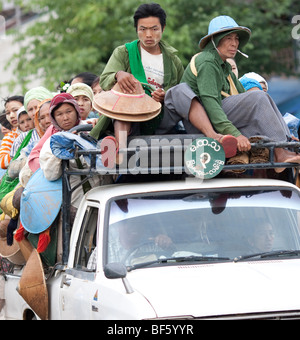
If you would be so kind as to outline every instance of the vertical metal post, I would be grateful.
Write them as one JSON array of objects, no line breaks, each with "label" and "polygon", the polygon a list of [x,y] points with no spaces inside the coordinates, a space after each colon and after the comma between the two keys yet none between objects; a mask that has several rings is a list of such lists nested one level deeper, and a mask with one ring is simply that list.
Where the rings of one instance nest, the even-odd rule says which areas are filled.
[{"label": "vertical metal post", "polygon": [[62,212],[62,225],[63,247],[63,264],[67,264],[69,255],[70,234],[71,232],[70,214],[71,202],[71,193],[69,184],[69,180],[67,172],[68,168],[68,161],[64,160],[62,162],[63,173],[62,178],[63,193]]}]

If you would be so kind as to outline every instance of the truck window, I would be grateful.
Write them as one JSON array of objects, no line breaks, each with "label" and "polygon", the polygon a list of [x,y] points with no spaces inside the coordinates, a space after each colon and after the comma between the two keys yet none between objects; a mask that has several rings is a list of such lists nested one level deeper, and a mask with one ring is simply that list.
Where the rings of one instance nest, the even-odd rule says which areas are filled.
[{"label": "truck window", "polygon": [[147,194],[128,197],[127,202],[115,201],[110,204],[110,212],[108,236],[107,263],[120,262],[127,266],[154,261],[158,259],[189,256],[201,256],[234,259],[238,257],[263,252],[285,250],[300,250],[300,229],[299,225],[300,207],[300,198],[298,192],[291,190],[257,190],[230,192],[223,191],[219,192],[207,192],[203,191],[180,194],[157,195],[152,196]]},{"label": "truck window", "polygon": [[[89,260],[93,253],[96,247],[98,218],[99,209],[94,207],[88,207],[85,214],[82,225],[77,244],[76,249],[74,268],[81,270],[88,270],[88,266]],[[93,266],[93,270],[96,268]]]}]

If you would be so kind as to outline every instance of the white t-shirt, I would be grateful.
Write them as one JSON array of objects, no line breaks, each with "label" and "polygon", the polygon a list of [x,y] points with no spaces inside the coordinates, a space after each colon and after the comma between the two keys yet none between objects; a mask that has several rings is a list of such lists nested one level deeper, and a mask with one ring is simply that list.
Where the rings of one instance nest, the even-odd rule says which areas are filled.
[{"label": "white t-shirt", "polygon": [[142,62],[147,80],[149,84],[155,86],[157,90],[158,88],[164,89],[164,71],[163,56],[162,54],[156,55],[152,55],[142,48],[141,49],[141,56]]}]

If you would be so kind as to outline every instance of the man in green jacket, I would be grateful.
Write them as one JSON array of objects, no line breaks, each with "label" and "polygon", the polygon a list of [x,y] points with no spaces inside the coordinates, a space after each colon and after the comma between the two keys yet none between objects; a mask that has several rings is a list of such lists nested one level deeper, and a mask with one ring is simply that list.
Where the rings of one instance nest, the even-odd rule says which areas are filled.
[{"label": "man in green jacket", "polygon": [[[200,131],[210,126],[205,120],[207,115],[215,130],[222,135],[227,134],[233,135],[237,140],[238,151],[247,152],[251,149],[249,138],[257,136],[264,137],[276,142],[286,142],[290,138],[290,133],[277,106],[269,95],[262,91],[246,91],[233,73],[227,59],[235,57],[238,52],[247,57],[240,49],[248,42],[251,34],[250,29],[239,25],[229,16],[220,16],[215,18],[210,22],[207,35],[200,40],[200,52],[192,58],[184,73],[181,83],[168,92],[165,99],[165,105],[168,109],[160,128],[170,120],[188,119]],[[285,149],[276,148],[274,152],[276,163],[300,163],[300,155]],[[190,110],[178,110],[178,103],[186,106]],[[276,172],[281,172],[285,168],[279,168]],[[206,110],[203,115],[203,106]]]},{"label": "man in green jacket", "polygon": [[[146,91],[155,100],[163,104],[166,91],[179,83],[183,75],[184,69],[175,49],[165,42],[161,40],[166,24],[166,12],[157,4],[142,4],[134,14],[134,23],[138,36],[138,40],[126,44],[115,49],[106,66],[100,78],[100,86],[106,91],[111,89],[117,82],[124,93],[132,94],[134,92],[137,82],[145,83],[149,84]],[[118,131],[124,131],[128,134],[132,132],[150,135],[154,133],[163,116],[163,109],[159,116],[148,122],[136,124],[134,123],[115,121],[114,124],[116,139],[119,140]]]},{"label": "man in green jacket", "polygon": [[[223,30],[221,29],[206,37],[201,45],[200,49],[202,52],[195,55],[187,67],[181,80],[181,84],[175,87],[167,94],[165,104],[167,108],[165,117],[159,128],[158,133],[162,133],[168,126],[170,121],[176,122],[182,118],[190,133],[202,132],[207,136],[217,139],[222,143],[223,136],[228,135],[235,137],[237,141],[237,145],[240,151],[247,151],[251,148],[248,140],[232,123],[222,108],[222,100],[225,96],[229,96],[233,86],[235,88],[236,94],[245,92],[244,88],[232,72],[230,64],[226,62],[226,59],[234,57],[237,52],[238,41],[235,47],[230,47],[232,51],[227,56],[221,56],[216,48],[224,39],[233,30],[237,42],[239,38],[238,33],[242,38],[241,44],[245,44],[250,38],[251,31],[246,28],[231,28],[230,31],[227,27]],[[211,137],[211,129],[213,129],[222,137]],[[230,75],[232,84],[229,83],[228,77]],[[209,39],[214,36],[215,41]]]}]

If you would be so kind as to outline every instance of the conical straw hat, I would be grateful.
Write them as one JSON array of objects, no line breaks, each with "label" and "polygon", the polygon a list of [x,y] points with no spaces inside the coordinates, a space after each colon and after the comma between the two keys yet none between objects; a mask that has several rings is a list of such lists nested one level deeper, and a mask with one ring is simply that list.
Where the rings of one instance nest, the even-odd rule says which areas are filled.
[{"label": "conical straw hat", "polygon": [[19,282],[18,291],[23,298],[38,316],[42,320],[48,320],[48,294],[43,267],[40,257],[36,249],[33,249],[25,267],[21,278]]},{"label": "conical straw hat", "polygon": [[123,121],[134,122],[141,122],[148,121],[158,116],[161,111],[161,104],[146,94],[142,87],[141,83],[137,83],[137,87],[134,94],[126,94],[122,92],[118,83],[117,83],[112,90],[100,93],[94,97],[93,106],[98,112],[110,118]]},{"label": "conical straw hat", "polygon": [[22,194],[21,201],[20,220],[25,230],[33,234],[40,234],[49,228],[55,220],[61,208],[62,200],[62,180],[61,178],[55,181],[48,181],[45,177],[42,169],[38,169],[30,179]]}]

